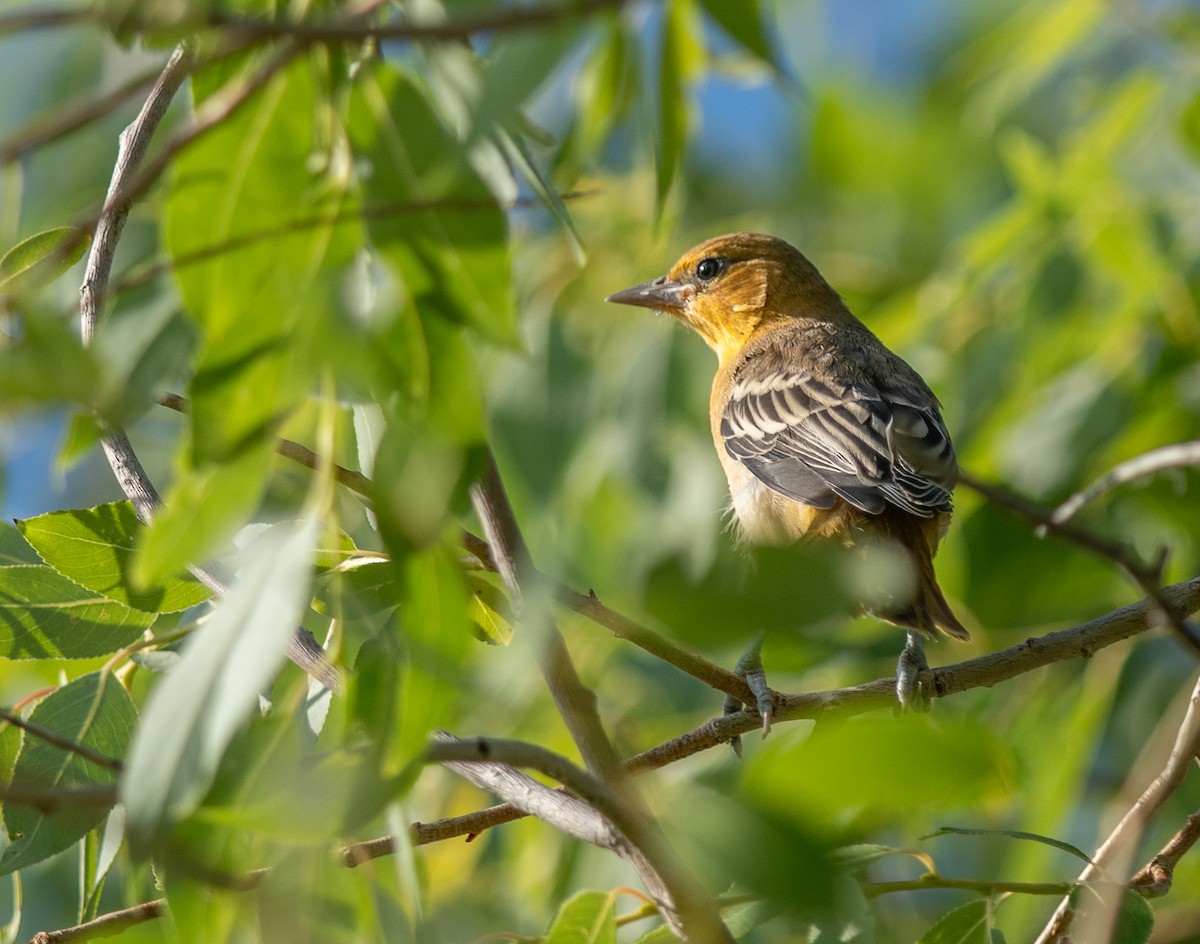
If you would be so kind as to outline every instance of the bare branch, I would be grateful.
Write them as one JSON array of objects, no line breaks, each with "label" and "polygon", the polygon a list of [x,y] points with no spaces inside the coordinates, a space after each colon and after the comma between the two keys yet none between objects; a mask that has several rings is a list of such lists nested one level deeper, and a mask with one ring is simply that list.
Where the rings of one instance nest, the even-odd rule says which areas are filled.
[{"label": "bare branch", "polygon": [[8,803],[32,808],[49,815],[63,809],[111,807],[117,802],[117,789],[115,784],[111,785],[96,784],[70,787],[40,787],[11,783],[6,785],[0,785],[0,803]]},{"label": "bare branch", "polygon": [[[989,687],[1028,672],[1071,658],[1086,658],[1104,648],[1154,628],[1154,603],[1144,600],[1119,609],[1075,627],[1032,638],[1012,648],[920,674],[924,688],[938,698],[982,687]],[[857,686],[828,691],[777,695],[778,721],[821,718],[827,716],[847,717],[894,705],[894,678],[883,678]],[[756,711],[750,710],[712,719],[686,733],[627,759],[626,764],[633,775],[659,768],[727,742],[733,736],[761,728],[761,720]],[[486,829],[520,818],[523,814],[505,803],[480,811],[427,824],[413,825],[412,841],[417,845],[463,836],[474,836]],[[1200,577],[1164,588],[1163,595],[1174,611],[1183,616],[1200,610]],[[391,853],[389,836],[346,847],[345,856],[370,858]]]},{"label": "bare branch", "polygon": [[250,19],[213,14],[209,24],[257,38],[291,37],[308,43],[359,42],[366,40],[452,41],[465,39],[475,34],[505,32],[552,26],[591,15],[604,9],[619,7],[625,0],[569,0],[563,3],[521,7],[506,7],[474,16],[440,22],[381,24],[370,24],[358,19],[325,22]]},{"label": "bare branch", "polygon": [[1132,878],[1130,884],[1141,894],[1148,898],[1164,896],[1170,889],[1173,879],[1174,869],[1182,858],[1200,838],[1200,810],[1189,815],[1183,826],[1168,842],[1157,855]]},{"label": "bare branch", "polygon": [[1155,449],[1120,464],[1084,489],[1075,493],[1053,510],[1051,520],[1056,524],[1062,524],[1072,518],[1084,505],[1117,486],[1166,469],[1187,466],[1200,465],[1200,441],[1189,441]]},{"label": "bare branch", "polygon": [[565,645],[536,590],[537,575],[506,494],[493,456],[489,449],[483,474],[471,487],[471,500],[488,536],[492,556],[516,606],[542,642],[539,663],[553,699],[590,771],[609,789],[618,801],[619,815],[611,818],[638,854],[629,858],[658,904],[669,927],[679,938],[699,944],[733,941],[712,899],[696,882],[666,840],[635,788],[601,724],[594,694],[581,683]]},{"label": "bare branch", "polygon": [[117,771],[122,769],[122,763],[84,744],[71,740],[44,726],[31,722],[4,708],[0,708],[0,719],[56,747],[110,770]]},{"label": "bare branch", "polygon": [[148,921],[156,919],[165,913],[166,899],[157,899],[103,915],[83,924],[59,930],[37,932],[27,944],[63,944],[88,940],[115,935],[129,928]]},{"label": "bare branch", "polygon": [[[535,816],[571,836],[628,857],[633,852],[619,827],[625,815],[625,807],[605,784],[562,757],[537,745],[518,741],[487,738],[458,739],[444,733],[438,733],[426,753],[427,762],[443,764],[481,788],[498,795],[526,814]],[[571,794],[549,788],[516,771],[514,767],[534,769],[569,787]]]},{"label": "bare branch", "polygon": [[[1193,689],[1183,720],[1179,724],[1171,751],[1161,771],[1143,791],[1094,854],[1091,861],[1076,880],[1080,883],[1094,881],[1102,876],[1102,870],[1120,871],[1131,856],[1150,818],[1182,783],[1200,748],[1200,677]],[[1049,944],[1062,940],[1075,917],[1069,898],[1064,898],[1039,936],[1035,944]],[[1111,918],[1119,902],[1114,897],[1102,900],[1099,911],[1109,913],[1090,916],[1094,926],[1083,931],[1079,940],[1099,940],[1095,933],[1111,926]]]},{"label": "bare branch", "polygon": [[1106,539],[1069,523],[1056,521],[1054,515],[1045,511],[1035,504],[1005,489],[978,481],[960,470],[959,483],[982,495],[990,502],[1038,526],[1039,535],[1048,532],[1065,539],[1113,563],[1126,573],[1146,596],[1156,604],[1160,613],[1172,629],[1196,654],[1200,654],[1200,636],[1185,619],[1177,616],[1162,597],[1161,579],[1166,550],[1153,565],[1144,564],[1123,545]]}]

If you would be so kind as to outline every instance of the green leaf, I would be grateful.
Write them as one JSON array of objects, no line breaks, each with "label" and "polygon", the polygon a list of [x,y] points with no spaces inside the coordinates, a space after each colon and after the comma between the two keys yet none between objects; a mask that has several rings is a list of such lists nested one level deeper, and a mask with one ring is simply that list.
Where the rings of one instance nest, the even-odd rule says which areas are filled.
[{"label": "green leaf", "polygon": [[[335,172],[317,66],[303,57],[259,88],[249,103],[178,156],[166,206],[165,243],[177,263],[175,272],[186,309],[202,329],[204,342],[191,386],[192,432],[190,466],[201,470],[207,463],[228,461],[272,439],[279,423],[309,389],[325,353],[316,342],[340,310],[339,287],[342,274],[358,247],[361,225],[353,214],[346,216],[346,173]],[[198,98],[214,94],[224,81],[242,82],[247,76],[224,64],[192,79]]]},{"label": "green leaf", "polygon": [[153,586],[171,579],[189,564],[202,562],[224,548],[257,507],[265,487],[273,454],[272,445],[264,444],[261,448],[246,452],[226,464],[210,464],[199,470],[188,470],[177,478],[150,525],[141,531],[136,547],[131,576],[135,586]]},{"label": "green leaf", "polygon": [[1080,848],[1064,841],[1034,833],[1015,830],[993,829],[979,829],[952,827],[943,826],[933,833],[920,837],[924,840],[946,835],[959,835],[1002,836],[1041,843],[1070,853],[1083,861],[1094,865],[1090,857]]},{"label": "green leaf", "polygon": [[561,906],[543,940],[544,944],[617,944],[614,904],[614,896],[610,893],[591,890],[576,893]]},{"label": "green leaf", "polygon": [[178,666],[151,691],[121,782],[121,797],[126,809],[130,845],[143,852],[175,821],[187,815],[206,792],[229,741],[257,703],[259,694],[280,666],[308,600],[312,552],[319,531],[316,519],[307,519],[296,525],[275,525],[247,548],[243,571],[206,626],[186,639]]},{"label": "green leaf", "polygon": [[698,42],[691,12],[691,3],[680,1],[665,7],[660,53],[658,114],[656,212],[660,216],[682,164],[689,128],[689,104],[687,99],[688,65],[694,54],[694,44]]},{"label": "green leaf", "polygon": [[[125,689],[112,675],[92,672],[54,691],[37,705],[27,720],[116,760],[124,757],[135,723],[135,708]],[[3,816],[11,843],[0,857],[0,876],[31,865],[68,848],[105,819],[108,810],[101,807],[64,807],[49,814],[27,807],[6,803]],[[27,733],[13,773],[12,784],[35,790],[116,783],[117,773]]]},{"label": "green leaf", "polygon": [[976,900],[957,908],[943,916],[919,939],[918,944],[990,944],[991,906],[987,900]]},{"label": "green leaf", "polygon": [[86,658],[109,654],[137,640],[154,621],[154,615],[133,609],[70,581],[48,566],[17,565],[0,567],[0,658],[33,660]]},{"label": "green leaf", "polygon": [[494,197],[464,157],[462,145],[446,131],[412,81],[390,63],[382,62],[363,70],[350,103],[350,133],[355,153],[371,166],[363,187],[370,206],[409,208],[404,214],[371,214],[368,230],[383,259],[394,267],[409,302],[427,319],[427,311],[469,326],[491,340],[514,347],[518,342],[512,298],[507,222]]},{"label": "green leaf", "polygon": [[209,595],[207,589],[189,577],[151,587],[134,588],[129,575],[135,539],[142,527],[130,502],[115,502],[88,509],[53,512],[19,522],[21,533],[48,565],[80,585],[133,608],[155,613],[178,612],[204,601]]},{"label": "green leaf", "polygon": [[75,227],[64,226],[50,229],[26,238],[7,251],[0,259],[0,290],[10,290],[18,285],[26,289],[49,283],[66,271],[82,257],[90,242],[90,234]]},{"label": "green leaf", "polygon": [[60,319],[32,316],[23,319],[21,336],[15,342],[0,332],[0,397],[7,410],[29,404],[42,404],[64,401],[90,406],[101,387],[101,372],[91,353],[82,347],[78,333]]},{"label": "green leaf", "polygon": [[17,528],[7,522],[0,522],[0,566],[23,565],[39,565],[43,562],[36,552],[21,535]]},{"label": "green leaf", "polygon": [[727,33],[748,51],[763,62],[772,63],[773,59],[766,33],[763,27],[762,14],[758,0],[700,0],[702,7]]},{"label": "green leaf", "polygon": [[1154,928],[1155,918],[1153,908],[1145,898],[1130,889],[1124,889],[1115,929],[1112,939],[1113,944],[1147,944],[1151,937]]}]

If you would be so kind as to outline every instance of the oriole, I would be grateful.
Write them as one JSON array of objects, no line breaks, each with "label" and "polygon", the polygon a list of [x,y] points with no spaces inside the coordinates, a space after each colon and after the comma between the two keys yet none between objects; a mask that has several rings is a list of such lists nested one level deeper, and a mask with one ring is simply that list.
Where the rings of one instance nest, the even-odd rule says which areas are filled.
[{"label": "oriole", "polygon": [[[934,638],[942,633],[965,641],[969,634],[950,609],[936,579],[932,560],[950,521],[958,463],[935,396],[914,369],[887,348],[847,307],[807,258],[785,241],[761,234],[737,233],[713,238],[686,252],[666,275],[609,296],[608,301],[663,310],[697,332],[716,353],[719,362],[710,399],[711,433],[727,478],[736,522],[745,540],[786,544],[806,537],[833,538],[850,545],[878,536],[900,545],[911,559],[915,578],[912,596],[876,612],[883,619]],[[926,666],[918,637],[911,631],[896,683],[902,704],[911,696],[917,671]]]}]

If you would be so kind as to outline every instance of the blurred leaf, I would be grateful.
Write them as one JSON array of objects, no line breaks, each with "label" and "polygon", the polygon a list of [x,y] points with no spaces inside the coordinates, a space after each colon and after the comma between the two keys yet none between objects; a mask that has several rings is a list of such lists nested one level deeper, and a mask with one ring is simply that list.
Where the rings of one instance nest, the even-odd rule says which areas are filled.
[{"label": "blurred leaf", "polygon": [[[1011,790],[1011,753],[989,728],[963,718],[933,720],[914,716],[887,717],[872,715],[850,720],[825,734],[820,728],[809,738],[791,737],[770,741],[747,767],[747,784],[750,792],[780,811],[801,810],[816,815],[858,806],[891,810],[899,803],[911,808],[975,807],[987,797],[1003,797]],[[795,770],[811,771],[812,776],[797,780]]]},{"label": "blurred leaf", "polygon": [[259,930],[263,944],[353,944],[365,939],[360,882],[355,879],[355,873],[338,863],[322,849],[292,851],[271,869],[261,887],[257,890]]},{"label": "blurred leaf", "polygon": [[[27,720],[116,760],[124,756],[135,722],[135,708],[124,688],[112,675],[92,672],[55,690],[37,705]],[[14,804],[5,804],[4,817],[10,843],[0,857],[0,875],[35,864],[73,845],[108,816],[108,810],[100,807],[74,807],[66,805],[50,814]],[[32,735],[27,735],[12,776],[13,785],[35,790],[116,783],[116,773]]]},{"label": "blurred leaf", "polygon": [[167,391],[170,385],[183,377],[198,342],[194,324],[172,307],[150,310],[140,306],[134,310],[113,312],[101,321],[93,342],[93,348],[104,367],[103,389],[97,397],[99,410],[107,419],[118,424],[132,419]]},{"label": "blurred leaf", "polygon": [[[192,414],[192,467],[230,460],[268,440],[279,422],[307,390],[319,352],[306,352],[306,343],[337,310],[341,268],[349,263],[356,248],[354,220],[335,222],[345,203],[345,181],[319,172],[334,162],[319,122],[322,103],[317,64],[300,59],[270,79],[246,105],[182,152],[176,162],[166,206],[165,245],[178,263],[174,272],[187,310],[200,326],[204,339],[189,396]],[[243,62],[235,58],[191,78],[197,100],[216,94],[224,82],[244,82]]]},{"label": "blurred leaf", "polygon": [[783,549],[755,548],[744,550],[723,549],[725,554],[702,577],[691,576],[685,561],[672,557],[658,566],[647,577],[644,602],[646,610],[680,636],[709,643],[744,639],[757,630],[775,631],[813,624],[828,616],[849,611],[846,593],[839,588],[844,553],[838,547],[809,545]]},{"label": "blurred leaf", "polygon": [[701,31],[697,29],[691,0],[678,0],[664,9],[660,51],[658,117],[656,207],[656,216],[660,216],[682,165],[690,124],[689,116],[688,85],[696,62],[700,55]]},{"label": "blurred leaf", "polygon": [[1113,944],[1147,944],[1151,937],[1155,922],[1154,910],[1147,900],[1129,888],[1123,892],[1115,930],[1112,938]]},{"label": "blurred leaf", "polygon": [[0,331],[0,399],[6,410],[33,404],[45,404],[64,401],[90,406],[101,385],[101,372],[91,353],[82,347],[78,334],[60,320],[40,317],[27,317],[21,321],[22,333],[15,341]]},{"label": "blurred leaf", "polygon": [[[683,855],[693,869],[706,876],[710,887],[731,887],[760,896],[773,908],[809,920],[829,917],[836,908],[835,878],[837,872],[829,843],[814,826],[783,815],[752,793],[731,798],[698,790],[691,794],[678,795],[666,824],[673,828],[673,840],[683,844]],[[707,810],[704,817],[695,816],[696,809]]]},{"label": "blurred leaf", "polygon": [[463,157],[460,144],[447,134],[411,80],[392,65],[381,62],[362,72],[349,108],[350,134],[356,154],[370,163],[370,174],[364,182],[365,197],[370,205],[412,207],[412,211],[401,215],[372,215],[368,220],[369,234],[385,260],[394,266],[406,298],[428,321],[427,310],[454,322],[468,324],[487,338],[512,347],[518,343],[510,287],[510,264],[505,217],[488,189]]},{"label": "blurred leaf", "polygon": [[1196,155],[1200,156],[1200,93],[1196,93],[1189,99],[1180,116],[1180,130],[1183,138]]},{"label": "blurred leaf", "polygon": [[46,563],[68,578],[86,588],[131,607],[153,613],[181,611],[208,599],[209,591],[189,577],[171,583],[135,589],[128,578],[136,534],[141,528],[131,502],[115,502],[92,508],[53,512],[19,522],[20,532]]},{"label": "blurred leaf", "polygon": [[565,901],[560,907],[543,940],[544,944],[617,944],[613,894],[599,891],[580,891]]},{"label": "blurred leaf", "polygon": [[477,635],[485,641],[495,645],[508,645],[512,638],[514,630],[508,615],[509,607],[507,596],[501,589],[477,573],[467,573],[466,578],[471,594],[470,612],[474,624],[478,629]]},{"label": "blurred leaf", "polygon": [[863,872],[870,865],[885,858],[893,856],[905,856],[917,859],[930,874],[936,872],[936,867],[932,857],[920,850],[899,848],[867,843],[860,843],[833,849],[833,857],[838,866],[850,872]]},{"label": "blurred leaf", "polygon": [[307,601],[312,552],[318,533],[318,522],[308,518],[298,525],[275,525],[246,549],[244,569],[203,630],[193,634],[185,641],[179,666],[151,692],[121,780],[121,797],[127,811],[130,846],[141,853],[176,820],[190,813],[206,791],[229,742],[282,662]]},{"label": "blurred leaf", "polygon": [[235,460],[221,465],[210,464],[199,470],[190,470],[177,477],[150,525],[139,532],[130,575],[135,586],[151,586],[168,580],[191,564],[201,563],[224,547],[257,506],[265,486],[274,451],[269,443],[244,453]]},{"label": "blurred leaf", "polygon": [[81,259],[90,242],[90,234],[75,227],[64,226],[50,229],[26,238],[8,250],[0,259],[0,291],[19,287],[25,290],[51,282]]},{"label": "blurred leaf", "polygon": [[699,0],[705,11],[733,38],[744,48],[759,59],[767,63],[773,63],[773,58],[763,23],[762,14],[758,0]]},{"label": "blurred leaf", "polygon": [[137,640],[154,621],[154,614],[133,609],[74,583],[47,566],[17,565],[0,567],[0,657],[33,660],[87,658],[111,653]]},{"label": "blurred leaf", "polygon": [[917,944],[993,944],[991,933],[991,903],[986,900],[978,900],[959,907],[946,914],[921,937]]}]

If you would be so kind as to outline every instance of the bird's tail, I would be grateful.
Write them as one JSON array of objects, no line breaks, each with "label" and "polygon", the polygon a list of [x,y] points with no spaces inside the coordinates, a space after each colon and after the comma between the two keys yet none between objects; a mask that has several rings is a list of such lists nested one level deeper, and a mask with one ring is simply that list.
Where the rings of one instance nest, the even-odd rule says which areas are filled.
[{"label": "bird's tail", "polygon": [[907,551],[915,570],[916,586],[910,600],[879,608],[876,613],[880,618],[901,626],[916,629],[932,637],[943,634],[961,640],[969,640],[969,634],[951,609],[938,584],[933,565],[933,556],[940,536],[941,526],[937,519],[922,519],[902,512],[890,513],[890,508],[876,519],[878,533],[900,545]]}]

